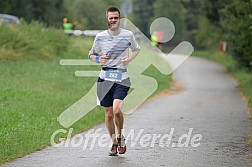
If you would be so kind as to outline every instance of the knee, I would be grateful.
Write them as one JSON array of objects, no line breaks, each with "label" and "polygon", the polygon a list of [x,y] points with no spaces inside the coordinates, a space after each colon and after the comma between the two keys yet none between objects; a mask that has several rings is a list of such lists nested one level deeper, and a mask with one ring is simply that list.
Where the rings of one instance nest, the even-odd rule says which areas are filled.
[{"label": "knee", "polygon": [[109,120],[113,120],[113,115],[111,114],[107,115],[109,114],[106,114],[106,119]]},{"label": "knee", "polygon": [[111,119],[112,121],[114,117],[112,116],[114,115],[106,115],[106,119],[110,121]]},{"label": "knee", "polygon": [[122,113],[119,107],[117,108],[115,108],[114,111],[114,116],[117,117],[121,117]]},{"label": "knee", "polygon": [[106,110],[106,112],[105,116],[107,120],[113,120],[113,112],[109,110]]}]

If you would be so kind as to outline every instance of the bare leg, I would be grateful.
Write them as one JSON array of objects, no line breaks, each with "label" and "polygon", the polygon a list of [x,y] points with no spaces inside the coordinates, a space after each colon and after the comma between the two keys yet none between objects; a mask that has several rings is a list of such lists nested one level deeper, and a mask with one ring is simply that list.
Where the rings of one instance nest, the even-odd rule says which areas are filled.
[{"label": "bare leg", "polygon": [[121,110],[123,102],[123,101],[119,99],[115,99],[113,103],[113,110],[115,118],[115,123],[117,127],[118,133],[118,137],[121,138],[122,134],[123,125],[124,121],[124,118],[122,113]]},{"label": "bare leg", "polygon": [[113,112],[113,107],[106,107],[105,110],[105,123],[108,130],[110,136],[114,145],[115,144],[118,142],[116,142],[115,131],[115,127],[113,117],[114,119]]}]

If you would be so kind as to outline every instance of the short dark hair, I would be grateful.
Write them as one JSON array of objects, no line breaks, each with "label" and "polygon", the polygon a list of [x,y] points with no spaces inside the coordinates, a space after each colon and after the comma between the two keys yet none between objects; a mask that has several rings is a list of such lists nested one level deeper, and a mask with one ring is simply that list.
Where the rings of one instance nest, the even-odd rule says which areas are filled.
[{"label": "short dark hair", "polygon": [[119,18],[120,16],[120,10],[116,7],[109,7],[106,11],[106,18],[109,11],[110,12],[118,12],[119,14]]}]

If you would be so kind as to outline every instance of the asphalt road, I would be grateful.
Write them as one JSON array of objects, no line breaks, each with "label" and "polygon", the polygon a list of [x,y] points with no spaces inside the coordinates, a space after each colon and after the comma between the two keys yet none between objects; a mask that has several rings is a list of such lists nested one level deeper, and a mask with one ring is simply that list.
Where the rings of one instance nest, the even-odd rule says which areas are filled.
[{"label": "asphalt road", "polygon": [[[249,126],[246,103],[242,99],[240,94],[236,87],[236,81],[227,75],[223,67],[215,63],[195,57],[189,57],[174,73],[175,79],[181,86],[176,93],[169,93],[150,100],[149,100],[134,113],[125,117],[125,135],[127,137],[127,150],[126,154],[113,157],[108,156],[109,146],[103,141],[107,130],[103,123],[90,129],[89,141],[86,144],[88,131],[82,134],[83,138],[79,135],[71,140],[66,140],[65,144],[70,142],[68,147],[49,147],[13,161],[2,166],[5,167],[42,167],[46,166],[51,167],[74,166],[78,167],[93,166],[123,166],[127,167],[144,166],[201,167],[223,167],[245,167],[252,166],[252,160],[247,157],[252,154],[252,149],[245,146],[245,142]],[[92,146],[92,135],[96,134],[92,130],[96,131],[98,136]]]}]

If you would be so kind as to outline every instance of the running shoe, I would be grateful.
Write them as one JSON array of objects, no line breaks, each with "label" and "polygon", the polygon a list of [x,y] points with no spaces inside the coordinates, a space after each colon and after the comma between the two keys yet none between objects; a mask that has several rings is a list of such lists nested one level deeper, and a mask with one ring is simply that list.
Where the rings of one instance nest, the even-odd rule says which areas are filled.
[{"label": "running shoe", "polygon": [[109,156],[116,156],[117,154],[117,150],[118,144],[113,144],[110,151]]},{"label": "running shoe", "polygon": [[124,154],[126,152],[126,148],[125,139],[122,135],[122,138],[117,138],[118,144],[118,150],[119,154]]}]

